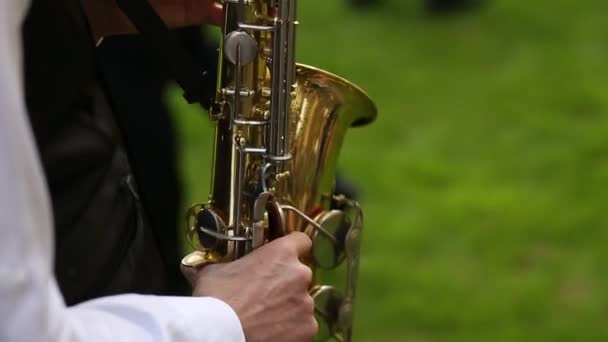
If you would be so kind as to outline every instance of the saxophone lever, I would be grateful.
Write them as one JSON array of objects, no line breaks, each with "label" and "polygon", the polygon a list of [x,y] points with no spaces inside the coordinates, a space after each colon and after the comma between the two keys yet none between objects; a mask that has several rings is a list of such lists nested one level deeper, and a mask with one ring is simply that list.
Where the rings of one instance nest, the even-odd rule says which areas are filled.
[{"label": "saxophone lever", "polygon": [[363,214],[360,205],[356,201],[347,199],[342,199],[346,205],[351,207],[355,212],[354,219],[345,239],[345,249],[347,268],[347,278],[345,294],[339,313],[339,322],[344,340],[349,341],[352,339],[352,334],[353,318],[360,261],[360,252],[361,236],[363,224]]},{"label": "saxophone lever", "polygon": [[[359,256],[362,226],[362,212],[357,202],[341,196],[335,196],[334,200],[343,210],[333,210],[321,216],[323,224],[328,227],[334,227],[329,232],[334,232],[338,246],[342,245],[343,249],[335,248],[333,258],[328,259],[326,254],[320,251],[322,240],[318,240],[319,234],[313,243],[313,251],[317,265],[321,268],[332,269],[346,260],[346,284],[343,292],[332,286],[317,286],[310,291],[315,303],[315,315],[319,323],[320,329],[316,341],[322,341],[332,338],[338,341],[352,341],[353,318],[357,283],[359,264]],[[348,217],[346,211],[354,211],[352,221]],[[326,259],[320,259],[323,255]]]}]

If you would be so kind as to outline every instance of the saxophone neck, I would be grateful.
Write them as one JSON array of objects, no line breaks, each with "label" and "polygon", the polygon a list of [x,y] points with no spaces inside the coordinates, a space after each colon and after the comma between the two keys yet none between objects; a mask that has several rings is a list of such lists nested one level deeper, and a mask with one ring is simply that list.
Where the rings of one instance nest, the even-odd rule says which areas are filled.
[{"label": "saxophone neck", "polygon": [[[265,145],[270,161],[281,161],[289,158],[290,139],[289,134],[292,101],[296,78],[295,46],[297,21],[296,12],[297,0],[224,0],[226,15],[222,52],[223,58],[230,62],[225,68],[224,76],[235,81],[234,88],[246,88],[253,91],[260,90],[259,96],[267,96],[269,105],[267,109],[269,134]],[[253,78],[247,79],[249,63],[254,65],[251,72],[256,74]],[[233,101],[235,106],[242,105],[238,98]],[[220,93],[224,91],[220,80]],[[237,97],[241,94],[236,92]]]}]

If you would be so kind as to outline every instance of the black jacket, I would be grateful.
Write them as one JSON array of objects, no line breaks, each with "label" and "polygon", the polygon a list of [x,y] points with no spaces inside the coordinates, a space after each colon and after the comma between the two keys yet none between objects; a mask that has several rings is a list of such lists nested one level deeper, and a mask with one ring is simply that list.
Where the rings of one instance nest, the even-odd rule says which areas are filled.
[{"label": "black jacket", "polygon": [[93,42],[78,0],[34,0],[23,27],[25,60],[26,100],[30,118],[37,142],[53,203],[55,226],[55,265],[57,279],[67,303],[72,304],[88,299],[105,295],[131,292],[163,294],[167,290],[166,269],[159,251],[159,241],[148,223],[138,195],[121,135],[96,68]]}]

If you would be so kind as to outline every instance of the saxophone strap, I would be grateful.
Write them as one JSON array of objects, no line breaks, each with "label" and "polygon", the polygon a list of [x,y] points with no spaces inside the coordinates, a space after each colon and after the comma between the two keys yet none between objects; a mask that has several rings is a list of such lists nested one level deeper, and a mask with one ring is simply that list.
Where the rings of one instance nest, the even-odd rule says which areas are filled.
[{"label": "saxophone strap", "polygon": [[214,93],[208,91],[211,83],[207,81],[207,73],[200,64],[196,63],[192,56],[176,38],[155,10],[153,9],[148,0],[117,0],[117,5],[122,11],[136,27],[145,43],[151,51],[159,56],[169,71],[171,76],[181,87],[184,91],[184,98],[190,103],[198,103],[208,108],[211,104],[212,98],[203,98],[203,94]]}]

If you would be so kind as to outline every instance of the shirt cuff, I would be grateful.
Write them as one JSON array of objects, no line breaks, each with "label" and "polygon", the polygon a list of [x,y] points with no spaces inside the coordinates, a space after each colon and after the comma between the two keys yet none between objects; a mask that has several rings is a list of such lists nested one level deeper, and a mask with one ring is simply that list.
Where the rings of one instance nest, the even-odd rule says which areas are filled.
[{"label": "shirt cuff", "polygon": [[[191,311],[187,329],[190,331],[204,327],[207,331],[202,334],[204,338],[210,341],[233,342],[245,342],[245,334],[239,318],[230,305],[216,298],[210,297],[169,297],[173,299],[177,298],[188,303],[189,307],[187,311]],[[186,308],[185,304],[183,308]],[[200,321],[205,320],[205,322]]]},{"label": "shirt cuff", "polygon": [[[92,341],[110,340],[109,336],[116,334],[126,337],[114,341],[131,341],[140,340],[170,342],[245,342],[245,336],[239,318],[229,305],[218,299],[207,297],[178,297],[128,294],[101,298],[80,304],[70,309],[76,322],[72,324],[71,328],[82,326],[83,336],[97,336]],[[91,340],[84,337],[80,340]],[[126,336],[136,336],[127,339]],[[109,337],[104,340],[103,336]]]},{"label": "shirt cuff", "polygon": [[180,316],[184,319],[183,323],[184,329],[197,336],[201,337],[200,341],[237,342],[246,342],[242,326],[239,318],[233,309],[226,303],[218,299],[211,297],[158,297],[170,302],[170,304],[177,311],[181,311]]}]

